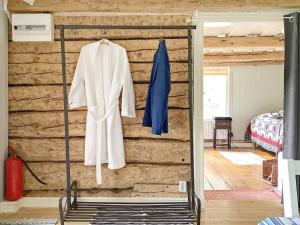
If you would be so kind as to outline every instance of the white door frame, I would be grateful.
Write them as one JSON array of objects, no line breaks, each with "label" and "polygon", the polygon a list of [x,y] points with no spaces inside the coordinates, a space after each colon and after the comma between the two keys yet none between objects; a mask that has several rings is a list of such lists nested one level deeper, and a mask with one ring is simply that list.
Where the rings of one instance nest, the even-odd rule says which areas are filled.
[{"label": "white door frame", "polygon": [[0,50],[1,48],[0,55],[0,203],[3,199],[4,191],[4,161],[6,157],[7,153],[8,137],[8,32],[8,22],[7,15],[2,8],[5,3],[1,0],[0,1]]},{"label": "white door frame", "polygon": [[193,31],[194,61],[194,151],[195,173],[195,191],[200,197],[203,207],[204,205],[204,150],[203,127],[204,123],[203,118],[203,22],[253,22],[282,21],[284,15],[294,12],[299,11],[299,9],[281,9],[283,10],[261,11],[246,11],[224,12],[206,12],[196,11],[193,15],[192,20],[192,24],[197,26],[196,30]]}]

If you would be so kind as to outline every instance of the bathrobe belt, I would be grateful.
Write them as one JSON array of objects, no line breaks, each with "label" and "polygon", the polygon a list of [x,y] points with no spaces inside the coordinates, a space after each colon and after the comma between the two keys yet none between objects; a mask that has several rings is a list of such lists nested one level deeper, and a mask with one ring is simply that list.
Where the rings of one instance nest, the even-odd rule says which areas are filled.
[{"label": "bathrobe belt", "polygon": [[[97,131],[97,143],[96,146],[100,146],[102,141],[101,138],[102,136],[100,132],[102,124],[108,117],[113,115],[114,110],[116,110],[119,104],[119,103],[118,99],[117,101],[110,105],[103,116],[101,116],[101,110],[104,109],[100,107],[102,106],[90,106],[88,107],[88,111],[94,120],[97,124],[97,130],[99,129],[99,131]],[[102,183],[101,166],[102,156],[101,158],[102,153],[97,151],[96,158],[96,178],[97,184],[101,184]]]},{"label": "bathrobe belt", "polygon": [[103,116],[99,116],[100,114],[101,106],[89,106],[88,108],[88,112],[91,113],[92,117],[93,118],[95,122],[100,123],[106,120],[113,112],[117,107],[119,105],[119,101],[118,100],[111,104],[111,105],[107,110],[105,114]]}]

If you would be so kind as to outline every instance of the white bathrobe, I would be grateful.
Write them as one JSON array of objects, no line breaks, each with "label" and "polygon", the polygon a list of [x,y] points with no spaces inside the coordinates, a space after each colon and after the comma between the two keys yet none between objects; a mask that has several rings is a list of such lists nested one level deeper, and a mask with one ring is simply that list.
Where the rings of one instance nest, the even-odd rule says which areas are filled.
[{"label": "white bathrobe", "polygon": [[119,97],[122,89],[122,110],[121,115],[128,117],[135,117],[135,99],[133,85],[126,50],[122,47],[107,40],[102,40],[82,47],[72,83],[69,96],[69,104],[71,109],[83,106],[87,106],[88,110],[87,115],[85,139],[85,165],[96,165],[96,178],[97,184],[101,184],[101,164],[108,163],[108,169],[118,169],[125,166],[125,160],[123,140],[122,127],[119,108]]}]

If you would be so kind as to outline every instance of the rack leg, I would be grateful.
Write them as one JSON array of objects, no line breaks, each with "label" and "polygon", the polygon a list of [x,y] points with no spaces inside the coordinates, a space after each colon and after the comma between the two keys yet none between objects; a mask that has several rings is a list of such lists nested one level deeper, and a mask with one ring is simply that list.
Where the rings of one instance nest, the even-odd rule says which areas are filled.
[{"label": "rack leg", "polygon": [[69,145],[69,136],[68,115],[68,103],[67,94],[68,96],[67,89],[66,69],[65,48],[64,31],[64,27],[60,27],[60,35],[61,51],[62,71],[63,90],[64,102],[64,120],[65,138],[66,158],[66,183],[67,201],[67,205],[68,211],[71,207],[71,191],[70,166]]},{"label": "rack leg", "polygon": [[59,200],[59,208],[60,222],[61,225],[64,225],[64,215],[63,202],[63,198],[62,196]]},{"label": "rack leg", "polygon": [[199,198],[197,198],[197,225],[200,225],[201,217],[201,202]]},{"label": "rack leg", "polygon": [[72,207],[75,208],[77,208],[77,198],[78,194],[77,196],[78,191],[77,186],[77,182],[76,180],[74,181],[73,182],[71,186],[71,190],[73,190],[73,199],[74,199],[72,203]]},{"label": "rack leg", "polygon": [[192,198],[191,191],[191,185],[190,181],[187,181],[187,185],[188,197],[187,195],[188,201],[188,205],[191,210],[192,208],[191,201],[192,203],[191,198]]}]

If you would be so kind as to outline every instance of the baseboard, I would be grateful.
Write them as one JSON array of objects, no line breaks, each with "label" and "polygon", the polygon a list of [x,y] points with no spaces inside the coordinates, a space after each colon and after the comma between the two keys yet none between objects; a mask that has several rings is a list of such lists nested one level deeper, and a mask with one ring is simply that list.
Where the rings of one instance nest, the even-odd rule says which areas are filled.
[{"label": "baseboard", "polygon": [[[21,208],[58,208],[58,203],[59,197],[24,197],[16,201],[6,201],[0,202],[0,213],[9,213],[18,211]],[[100,202],[184,202],[188,201],[184,198],[132,198],[126,197],[122,198],[118,197],[113,198],[111,197],[81,197],[83,198],[78,198],[79,201]]]},{"label": "baseboard", "polygon": [[8,201],[2,201],[4,202],[0,202],[0,214],[3,213],[7,213],[14,212],[18,211],[21,207],[20,208],[19,204],[20,206],[19,201],[10,202]]},{"label": "baseboard", "polygon": [[29,207],[48,208],[58,208],[58,202],[59,198],[57,197],[24,197],[16,201],[6,201],[0,202],[0,213],[16,212],[17,211],[21,208],[24,207]]}]

